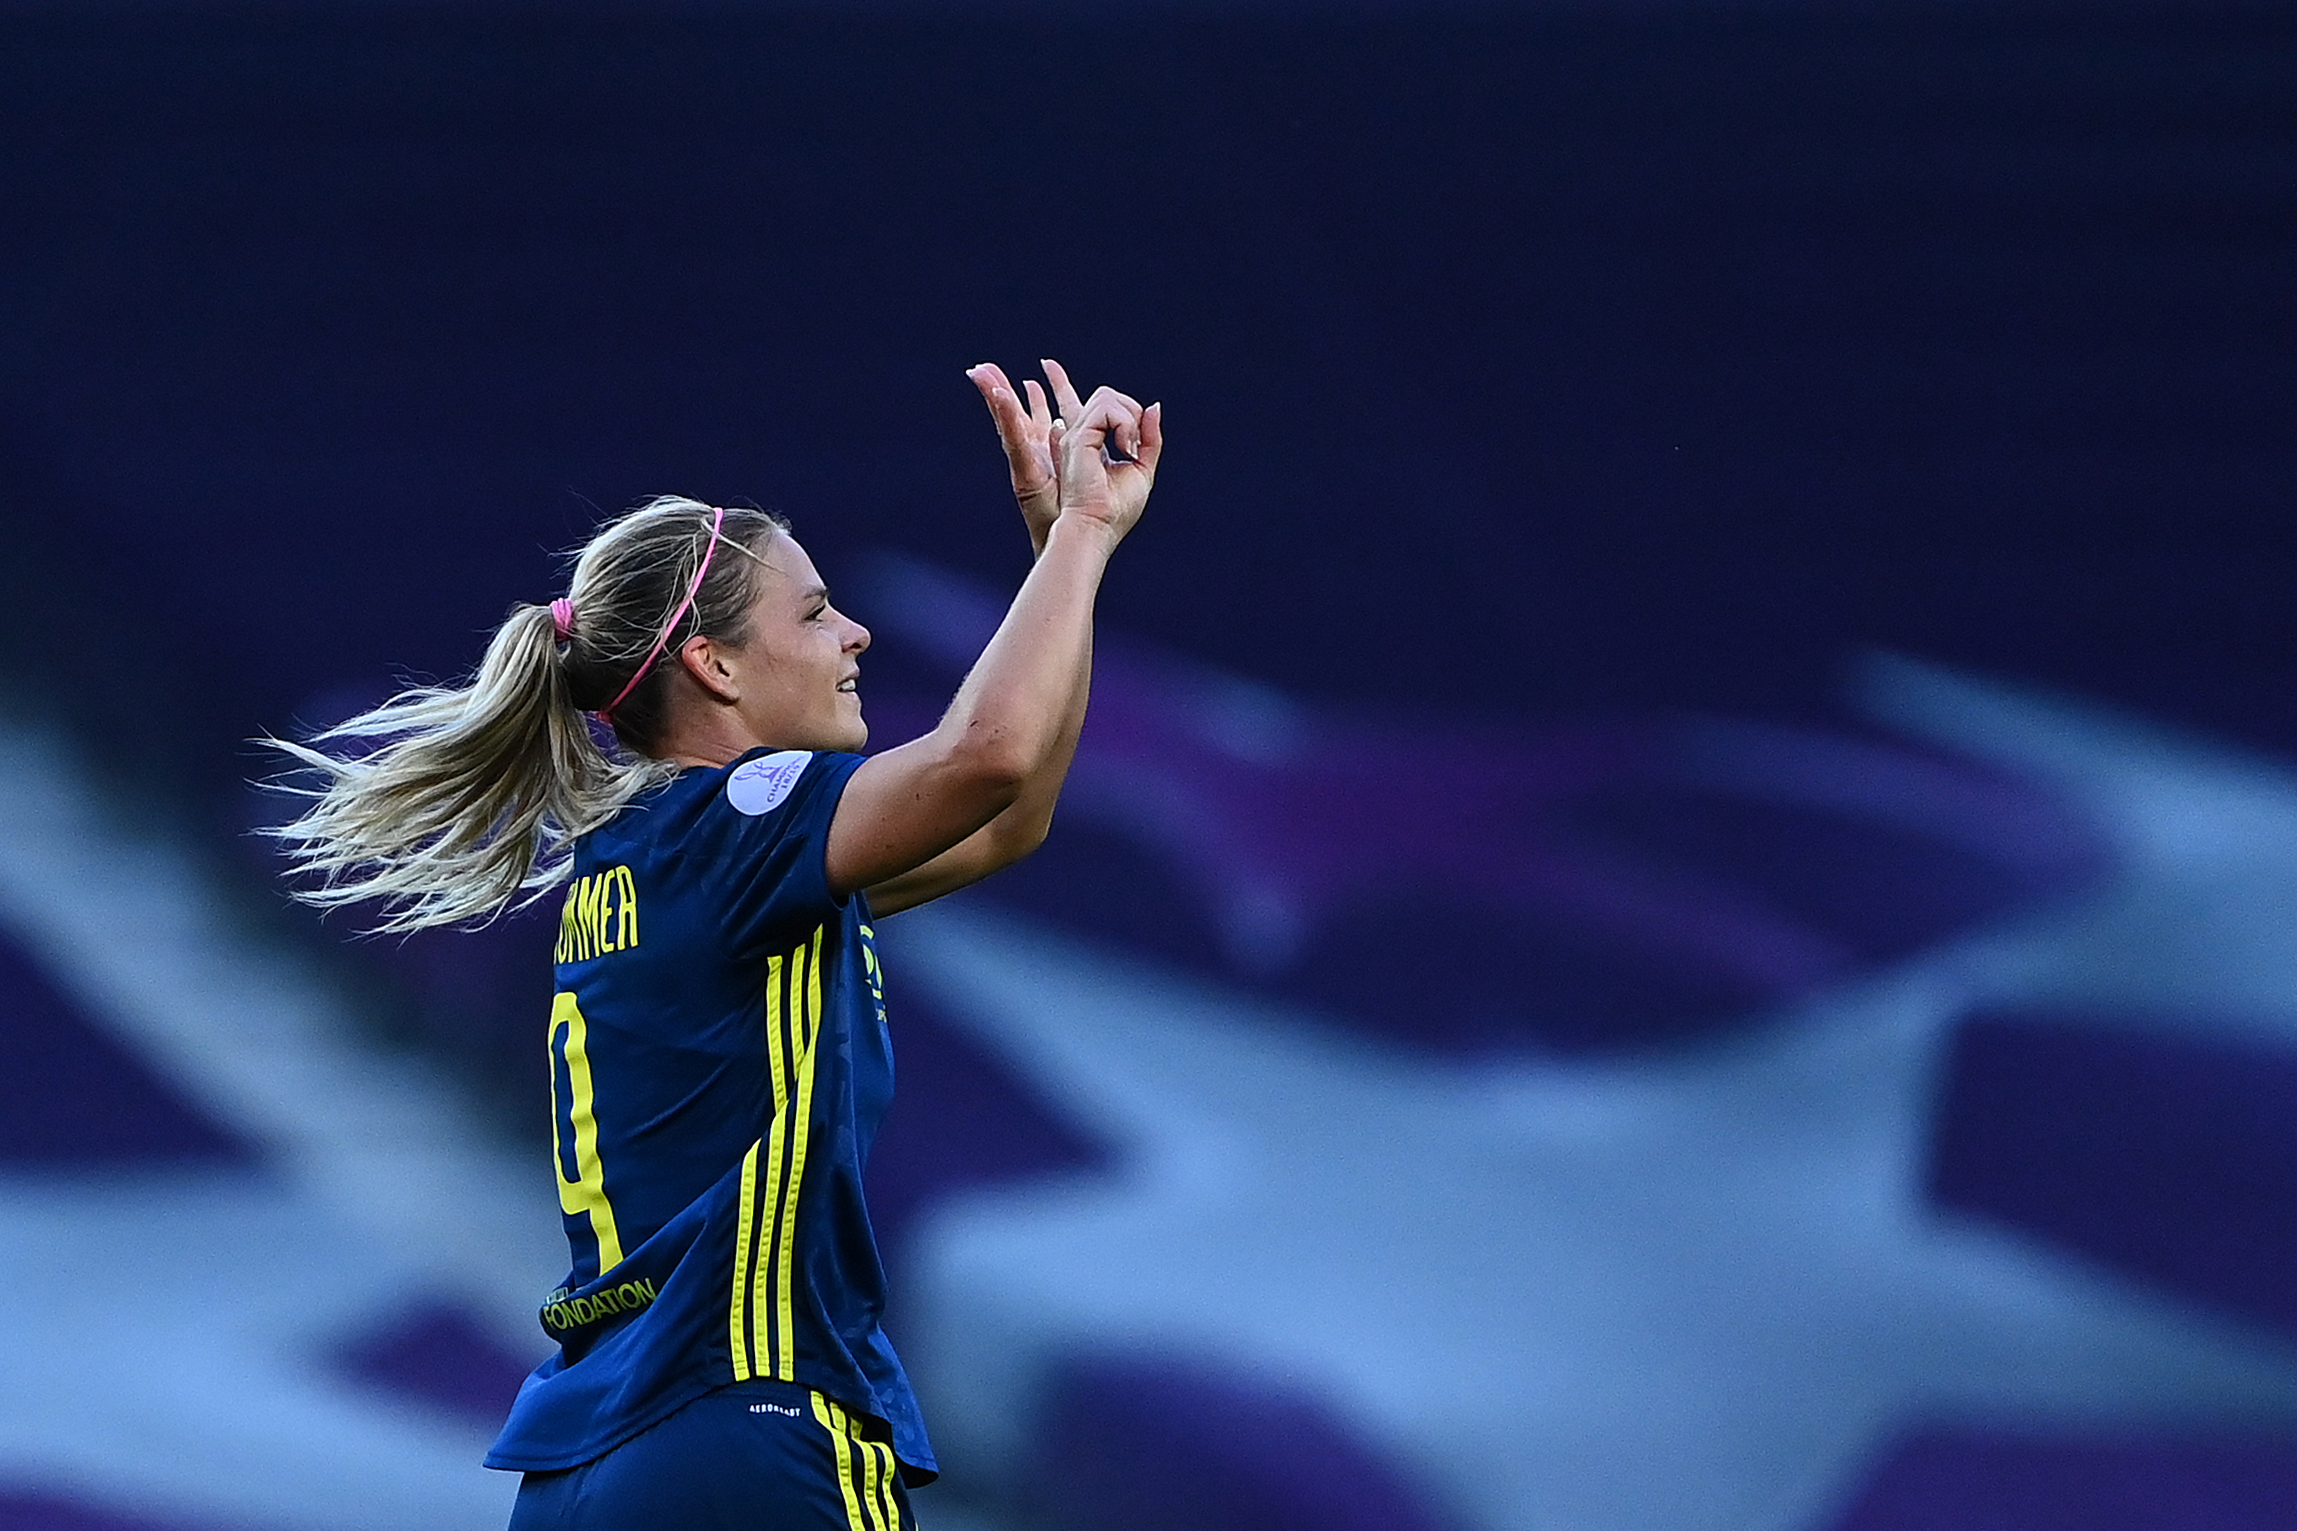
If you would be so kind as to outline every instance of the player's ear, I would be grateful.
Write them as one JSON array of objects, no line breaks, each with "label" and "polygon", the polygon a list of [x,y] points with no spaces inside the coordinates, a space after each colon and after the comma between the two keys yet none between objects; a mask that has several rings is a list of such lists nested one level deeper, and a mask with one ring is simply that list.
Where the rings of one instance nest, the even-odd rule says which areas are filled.
[{"label": "player's ear", "polygon": [[740,701],[740,689],[737,677],[726,662],[725,647],[708,635],[699,634],[688,639],[678,650],[679,661],[690,676],[717,701],[731,705]]}]

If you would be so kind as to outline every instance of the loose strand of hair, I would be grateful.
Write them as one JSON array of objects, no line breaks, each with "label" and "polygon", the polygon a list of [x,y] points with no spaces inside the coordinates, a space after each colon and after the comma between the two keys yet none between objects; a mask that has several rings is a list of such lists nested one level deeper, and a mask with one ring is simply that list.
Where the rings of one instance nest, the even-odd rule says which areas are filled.
[{"label": "loose strand of hair", "polygon": [[[600,747],[568,695],[547,607],[516,609],[497,632],[468,687],[417,687],[318,734],[310,745],[275,739],[265,741],[322,779],[316,787],[288,786],[310,804],[300,815],[270,832],[304,879],[294,896],[321,909],[373,903],[381,907],[374,933],[404,933],[435,926],[482,924],[533,899],[565,876],[570,841],[603,821],[674,768],[654,760],[614,761]],[[312,746],[341,740],[379,741],[369,748],[335,756]]]},{"label": "loose strand of hair", "polygon": [[[289,777],[270,784],[304,806],[289,822],[269,831],[299,876],[295,897],[320,909],[373,905],[381,910],[376,933],[484,923],[564,880],[575,841],[678,768],[654,757],[668,692],[661,664],[629,681],[657,647],[673,653],[691,592],[692,628],[743,641],[749,588],[765,559],[751,542],[788,524],[770,511],[732,512],[723,531],[713,506],[683,497],[661,495],[602,528],[574,559],[569,588],[575,632],[566,642],[547,606],[518,606],[497,630],[470,681],[462,687],[416,686],[300,742],[267,738],[289,761]],[[609,725],[620,749],[609,754],[581,707],[598,707],[628,688]],[[711,570],[703,590],[702,561],[719,542],[745,555]]]}]

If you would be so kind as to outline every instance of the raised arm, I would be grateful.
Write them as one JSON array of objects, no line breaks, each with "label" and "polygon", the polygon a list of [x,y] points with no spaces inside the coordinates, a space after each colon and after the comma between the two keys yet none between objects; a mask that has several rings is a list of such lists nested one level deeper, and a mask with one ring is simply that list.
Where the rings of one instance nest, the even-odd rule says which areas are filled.
[{"label": "raised arm", "polygon": [[[1043,524],[1040,555],[1001,625],[935,731],[865,762],[849,781],[832,824],[827,852],[830,882],[841,893],[868,888],[874,910],[888,914],[961,886],[1023,855],[1041,839],[1074,749],[1090,670],[1093,605],[1107,560],[1145,506],[1162,446],[1160,408],[1143,409],[1110,389],[1078,402],[1057,368],[1051,368],[1066,422],[1045,422],[1043,439],[1056,470],[1058,512]],[[1014,465],[1017,494],[1025,485],[1009,422],[1021,413],[1008,386],[1000,413],[1001,373],[985,391]],[[1027,418],[1044,419],[1042,398],[1033,398]],[[1133,459],[1109,460],[1104,446]]]}]

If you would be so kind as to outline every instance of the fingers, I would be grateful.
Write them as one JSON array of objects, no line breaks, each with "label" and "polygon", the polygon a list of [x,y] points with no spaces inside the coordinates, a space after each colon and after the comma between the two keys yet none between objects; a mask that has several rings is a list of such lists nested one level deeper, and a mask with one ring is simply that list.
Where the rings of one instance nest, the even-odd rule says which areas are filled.
[{"label": "fingers", "polygon": [[967,369],[966,374],[976,385],[986,398],[995,390],[1000,389],[1011,392],[1011,384],[999,365],[992,362],[984,362]]},{"label": "fingers", "polygon": [[1052,489],[1055,467],[1047,452],[1041,392],[1031,385],[1032,410],[1026,411],[1004,378],[1002,370],[987,362],[967,371],[983,394],[1007,455],[1013,488],[1028,510],[1031,498]]},{"label": "fingers", "polygon": [[1123,411],[1117,420],[1113,432],[1117,456],[1129,461],[1138,461],[1142,447],[1142,406],[1128,395],[1112,390],[1100,390],[1109,393]]},{"label": "fingers", "polygon": [[1064,485],[1095,480],[1105,482],[1109,467],[1138,461],[1124,445],[1128,437],[1135,448],[1139,445],[1139,406],[1113,389],[1101,388],[1087,401],[1078,417],[1057,422],[1063,433],[1058,456]]},{"label": "fingers", "polygon": [[1071,439],[1088,438],[1097,446],[1110,437],[1127,417],[1124,407],[1106,388],[1098,390],[1076,415],[1067,417],[1066,422]]},{"label": "fingers", "polygon": [[1049,388],[1031,380],[1024,382],[1025,404],[997,365],[985,362],[968,372],[988,403],[1013,466],[1016,490],[1026,495],[1049,467],[1065,481],[1081,470],[1096,478],[1082,458],[1069,464],[1067,443],[1096,460],[1089,467],[1135,465],[1152,478],[1163,445],[1161,404],[1144,407],[1130,395],[1106,386],[1096,388],[1090,398],[1081,399],[1067,371],[1053,358],[1041,360]]},{"label": "fingers", "polygon": [[1107,409],[1107,428],[1104,445],[1113,461],[1137,462],[1140,448],[1140,424],[1141,406],[1127,394],[1105,386],[1097,389],[1085,407],[1090,415],[1095,407],[1105,405]]},{"label": "fingers", "polygon": [[1161,421],[1161,402],[1148,405],[1140,414],[1139,427],[1140,446],[1136,456],[1141,467],[1152,475],[1160,457],[1163,441]]},{"label": "fingers", "polygon": [[1016,430],[1026,419],[1004,373],[993,363],[983,363],[969,369],[966,374],[982,394],[1000,433],[1010,447]]},{"label": "fingers", "polygon": [[1129,416],[1114,423],[1108,438],[1116,453],[1127,460],[1137,458],[1139,447],[1138,419],[1142,408],[1138,401],[1116,390],[1105,387],[1097,388],[1091,400],[1080,399],[1069,375],[1059,362],[1051,358],[1042,358],[1040,364],[1052,388],[1052,400],[1058,415],[1073,423],[1080,421],[1092,403],[1106,396],[1120,401],[1129,411]]},{"label": "fingers", "polygon": [[1112,457],[1121,461],[1137,461],[1141,447],[1141,424],[1142,408],[1136,400],[1117,390],[1103,386],[1085,403],[1082,414],[1074,423],[1094,422]]},{"label": "fingers", "polygon": [[1086,412],[1105,402],[1113,406],[1106,439],[1112,455],[1122,461],[1137,461],[1141,445],[1140,422],[1142,407],[1137,400],[1122,392],[1104,385],[1098,388],[1084,406]]},{"label": "fingers", "polygon": [[1035,380],[1024,381],[1026,405],[1015,399],[1011,385],[1000,367],[993,363],[983,363],[967,370],[967,375],[981,392],[1003,431],[1015,420],[1024,422],[1031,431],[1042,432],[1050,423],[1052,413],[1048,406],[1045,391]]},{"label": "fingers", "polygon": [[1057,361],[1046,357],[1039,363],[1052,387],[1054,403],[1059,414],[1072,421],[1082,418],[1084,406],[1065,370]]}]

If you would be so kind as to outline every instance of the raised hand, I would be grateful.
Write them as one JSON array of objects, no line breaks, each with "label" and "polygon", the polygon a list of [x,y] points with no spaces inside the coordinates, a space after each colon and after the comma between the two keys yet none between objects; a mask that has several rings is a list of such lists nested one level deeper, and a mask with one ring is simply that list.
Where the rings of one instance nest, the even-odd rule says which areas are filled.
[{"label": "raised hand", "polygon": [[1137,522],[1152,488],[1162,445],[1161,404],[1142,407],[1133,398],[1103,385],[1087,400],[1080,400],[1060,364],[1046,359],[1043,364],[1059,410],[1047,438],[1057,469],[1059,514],[1101,523],[1121,538]]},{"label": "raised hand", "polygon": [[1040,553],[1059,510],[1057,470],[1049,439],[1054,414],[1044,390],[1035,380],[1025,380],[1026,408],[997,364],[984,362],[966,372],[981,392],[989,408],[1008,458],[1012,486],[1036,551]]}]

